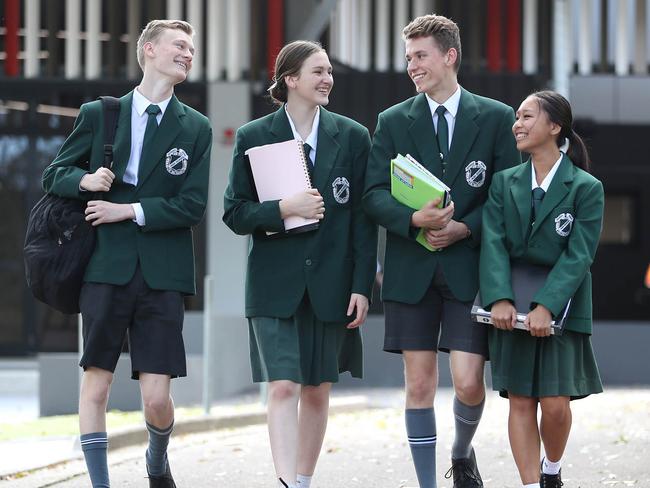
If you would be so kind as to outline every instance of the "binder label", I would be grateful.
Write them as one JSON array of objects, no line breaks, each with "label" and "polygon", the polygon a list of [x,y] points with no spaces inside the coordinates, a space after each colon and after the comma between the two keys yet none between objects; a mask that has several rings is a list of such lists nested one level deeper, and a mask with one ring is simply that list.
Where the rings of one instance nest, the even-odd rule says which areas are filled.
[{"label": "binder label", "polygon": [[414,177],[395,164],[393,167],[393,175],[401,182],[413,190]]},{"label": "binder label", "polygon": [[346,177],[338,177],[332,182],[333,196],[337,203],[341,204],[345,204],[349,201],[350,195],[350,183]]},{"label": "binder label", "polygon": [[487,168],[484,162],[480,161],[472,161],[465,167],[465,175],[467,183],[472,187],[477,188],[481,187],[485,183],[486,175],[486,170]]},{"label": "binder label", "polygon": [[567,237],[570,233],[572,229],[572,225],[574,221],[574,217],[569,213],[560,213],[555,219],[555,229],[557,234],[563,237]]}]

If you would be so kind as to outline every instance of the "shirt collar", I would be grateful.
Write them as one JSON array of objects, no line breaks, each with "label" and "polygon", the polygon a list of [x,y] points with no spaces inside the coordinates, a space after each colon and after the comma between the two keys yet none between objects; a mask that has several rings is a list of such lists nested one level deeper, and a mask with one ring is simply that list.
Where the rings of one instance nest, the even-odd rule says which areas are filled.
[{"label": "shirt collar", "polygon": [[458,112],[460,102],[461,92],[460,85],[457,85],[457,89],[446,101],[441,104],[435,101],[427,95],[425,95],[430,108],[431,113],[433,116],[436,112],[436,109],[442,104],[446,109],[452,116],[454,120]]},{"label": "shirt collar", "polygon": [[537,184],[535,168],[533,164],[531,164],[532,172],[531,170],[532,184],[532,190],[540,186],[546,193],[552,181],[552,180],[558,169],[563,158],[563,153],[560,153],[560,157],[554,164],[549,172],[540,185]]},{"label": "shirt collar", "polygon": [[161,110],[161,115],[163,115],[171,99],[171,96],[163,101],[156,103],[149,101],[137,88],[133,90],[133,101],[132,103],[138,115],[141,116],[145,113],[146,108],[151,104],[158,105]]},{"label": "shirt collar", "polygon": [[320,106],[317,106],[317,108],[312,125],[311,131],[307,138],[304,141],[297,131],[290,115],[287,109],[285,103],[284,107],[293,135],[295,139],[307,144],[314,150],[316,150],[318,129],[319,125],[320,110]]}]

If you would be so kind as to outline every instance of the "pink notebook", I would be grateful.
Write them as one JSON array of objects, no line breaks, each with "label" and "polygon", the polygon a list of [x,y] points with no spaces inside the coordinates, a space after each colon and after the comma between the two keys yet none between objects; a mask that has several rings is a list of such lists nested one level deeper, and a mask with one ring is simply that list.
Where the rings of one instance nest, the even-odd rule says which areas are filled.
[{"label": "pink notebook", "polygon": [[[312,188],[308,169],[301,143],[294,139],[288,141],[249,148],[245,153],[249,158],[255,185],[260,202],[283,199]],[[318,219],[307,219],[297,216],[291,216],[284,220],[285,231],[291,233],[302,232],[318,228]]]}]

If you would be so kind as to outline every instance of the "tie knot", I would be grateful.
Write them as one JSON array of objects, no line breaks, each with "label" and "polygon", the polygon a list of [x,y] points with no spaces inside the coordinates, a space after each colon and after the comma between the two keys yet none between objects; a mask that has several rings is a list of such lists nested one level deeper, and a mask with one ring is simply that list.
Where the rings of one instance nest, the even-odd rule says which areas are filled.
[{"label": "tie knot", "polygon": [[439,105],[435,112],[439,117],[443,117],[446,111],[446,109],[444,105]]},{"label": "tie knot", "polygon": [[150,104],[145,110],[147,114],[152,115],[156,115],[160,113],[161,111],[160,107],[158,105],[154,104]]},{"label": "tie knot", "polygon": [[545,192],[541,187],[537,187],[532,190],[533,198],[534,199],[540,201],[544,198]]},{"label": "tie knot", "polygon": [[305,154],[308,158],[310,155],[311,149],[312,149],[310,145],[307,143],[303,143],[303,146]]}]

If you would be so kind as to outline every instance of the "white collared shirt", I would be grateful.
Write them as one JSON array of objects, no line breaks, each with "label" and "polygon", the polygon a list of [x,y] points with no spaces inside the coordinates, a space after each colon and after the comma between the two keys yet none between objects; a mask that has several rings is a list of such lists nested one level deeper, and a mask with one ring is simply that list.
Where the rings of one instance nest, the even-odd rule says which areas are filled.
[{"label": "white collared shirt", "polygon": [[545,192],[547,192],[553,178],[557,171],[559,167],[563,157],[563,153],[560,153],[560,157],[554,164],[549,172],[544,179],[540,185],[537,184],[536,174],[534,164],[531,164],[532,169],[531,173],[532,179],[532,186],[531,191],[540,186]]},{"label": "white collared shirt", "polygon": [[[149,100],[136,89],[133,92],[131,116],[131,148],[129,160],[123,178],[124,183],[130,184],[134,186],[138,185],[138,175],[144,136],[148,119],[148,115],[146,112],[147,107],[154,103]],[[141,226],[145,226],[145,217],[140,203],[133,203],[132,206],[136,216],[135,221]],[[165,111],[172,97],[169,98],[160,102],[155,104],[159,107],[161,111],[156,117],[157,123],[160,124]]]},{"label": "white collared shirt", "polygon": [[436,111],[441,104],[446,108],[445,117],[447,121],[449,132],[448,142],[450,150],[455,126],[455,121],[459,108],[461,93],[460,85],[458,85],[456,90],[444,103],[440,104],[427,95],[425,95],[431,111],[434,127],[437,134],[438,115]]},{"label": "white collared shirt", "polygon": [[304,141],[296,129],[285,103],[284,107],[294,138],[304,144],[304,143],[308,144],[311,148],[310,152],[309,157],[314,165],[316,161],[316,151],[318,135],[318,131],[320,114],[320,107],[318,106],[312,125],[310,133]]}]

